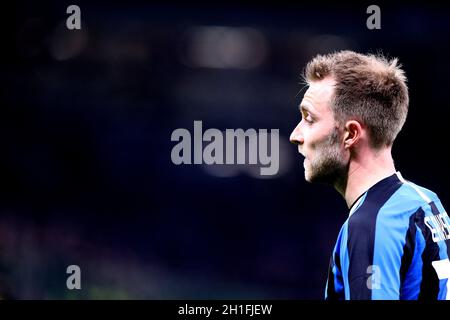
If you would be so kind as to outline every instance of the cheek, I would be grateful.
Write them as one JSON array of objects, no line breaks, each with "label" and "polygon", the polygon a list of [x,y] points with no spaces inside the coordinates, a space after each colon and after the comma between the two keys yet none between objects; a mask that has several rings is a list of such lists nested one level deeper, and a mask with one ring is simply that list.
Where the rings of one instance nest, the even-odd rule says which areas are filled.
[{"label": "cheek", "polygon": [[311,151],[318,149],[325,144],[328,137],[327,135],[323,135],[322,132],[310,132],[312,133],[308,135],[308,137],[305,136],[305,145],[307,145],[307,149]]}]

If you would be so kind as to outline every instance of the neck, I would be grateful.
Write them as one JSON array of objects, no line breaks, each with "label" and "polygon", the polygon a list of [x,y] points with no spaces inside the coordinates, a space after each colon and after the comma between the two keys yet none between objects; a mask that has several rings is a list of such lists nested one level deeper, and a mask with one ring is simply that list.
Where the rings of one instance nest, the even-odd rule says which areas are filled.
[{"label": "neck", "polygon": [[356,199],[379,181],[395,173],[396,171],[391,153],[391,148],[387,148],[380,151],[367,150],[356,155],[351,159],[347,176],[343,180],[336,183],[335,187],[340,194],[344,197],[348,208],[350,208]]}]

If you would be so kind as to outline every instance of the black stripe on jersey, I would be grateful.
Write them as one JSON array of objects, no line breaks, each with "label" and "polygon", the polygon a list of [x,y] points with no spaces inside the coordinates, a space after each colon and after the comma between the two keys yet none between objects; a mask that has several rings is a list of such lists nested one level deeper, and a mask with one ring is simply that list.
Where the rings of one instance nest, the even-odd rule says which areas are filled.
[{"label": "black stripe on jersey", "polygon": [[411,265],[414,254],[415,249],[416,235],[416,221],[417,219],[416,214],[411,214],[409,221],[409,228],[405,238],[405,244],[403,248],[403,253],[401,261],[400,274],[400,299],[402,296],[402,289],[405,278],[408,271]]},{"label": "black stripe on jersey", "polygon": [[350,217],[348,223],[348,240],[347,244],[349,260],[348,281],[349,279],[350,300],[371,300],[371,290],[367,285],[367,279],[371,276],[367,272],[369,266],[373,265],[376,220],[379,210],[392,195],[403,185],[395,174],[382,180],[370,188],[364,201],[360,206]]},{"label": "black stripe on jersey", "polygon": [[435,215],[439,215],[440,213],[436,206],[434,202],[430,202],[429,204],[431,208],[432,213]]},{"label": "black stripe on jersey", "polygon": [[438,296],[439,290],[439,280],[436,272],[434,268],[431,263],[433,261],[440,260],[439,253],[439,248],[438,244],[433,241],[432,238],[431,230],[425,225],[424,220],[425,214],[422,208],[418,208],[420,209],[416,212],[416,224],[420,229],[422,233],[425,240],[425,247],[421,257],[423,262],[422,273],[422,281],[420,287],[419,300],[436,300]]},{"label": "black stripe on jersey", "polygon": [[[438,209],[434,202],[429,203],[430,206],[433,214],[435,215],[439,215],[441,214]],[[447,255],[450,259],[450,241],[448,238],[445,242],[447,249]],[[442,222],[441,219],[438,219],[439,222]],[[441,229],[444,230],[446,230],[446,228]],[[443,258],[445,257],[440,257]]]}]

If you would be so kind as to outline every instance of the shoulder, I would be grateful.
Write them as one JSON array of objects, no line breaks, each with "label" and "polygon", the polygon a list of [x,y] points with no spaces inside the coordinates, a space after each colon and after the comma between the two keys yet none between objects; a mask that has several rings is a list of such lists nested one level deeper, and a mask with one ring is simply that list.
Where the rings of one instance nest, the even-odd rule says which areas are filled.
[{"label": "shoulder", "polygon": [[[398,181],[390,185],[392,192],[380,202],[377,198],[372,197],[368,197],[366,205],[362,208],[366,220],[368,216],[376,216],[376,220],[379,227],[383,225],[389,226],[396,225],[408,225],[416,218],[422,219],[425,216],[441,213],[445,211],[437,194],[431,190],[405,179],[398,173]],[[371,202],[378,202],[376,203],[369,203]]]},{"label": "shoulder", "polygon": [[430,190],[403,178],[399,172],[395,175],[390,177],[377,185],[369,191],[361,204],[350,217],[349,221],[350,225],[366,226],[366,228],[372,228],[375,223],[380,229],[384,226],[391,228],[394,224],[400,227],[408,226],[416,217],[420,218],[424,216],[445,212],[445,211],[436,193]]},{"label": "shoulder", "polygon": [[432,212],[433,206],[436,206],[439,212],[443,210],[442,205],[438,196],[436,193],[411,181],[403,179],[402,184],[386,203],[384,208],[394,211],[412,213],[417,211]]}]

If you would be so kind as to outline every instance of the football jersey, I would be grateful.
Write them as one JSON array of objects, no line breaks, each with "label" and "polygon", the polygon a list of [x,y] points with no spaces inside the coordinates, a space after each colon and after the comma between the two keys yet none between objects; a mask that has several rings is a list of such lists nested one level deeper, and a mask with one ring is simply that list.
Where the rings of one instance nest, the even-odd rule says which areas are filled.
[{"label": "football jersey", "polygon": [[398,171],[396,173],[376,183],[358,198],[351,207],[349,216],[341,228],[331,257],[324,299],[333,300],[341,299],[352,300],[377,300],[408,299],[435,300],[450,299],[450,263],[449,258],[450,220],[439,199],[435,193],[404,179]]}]

